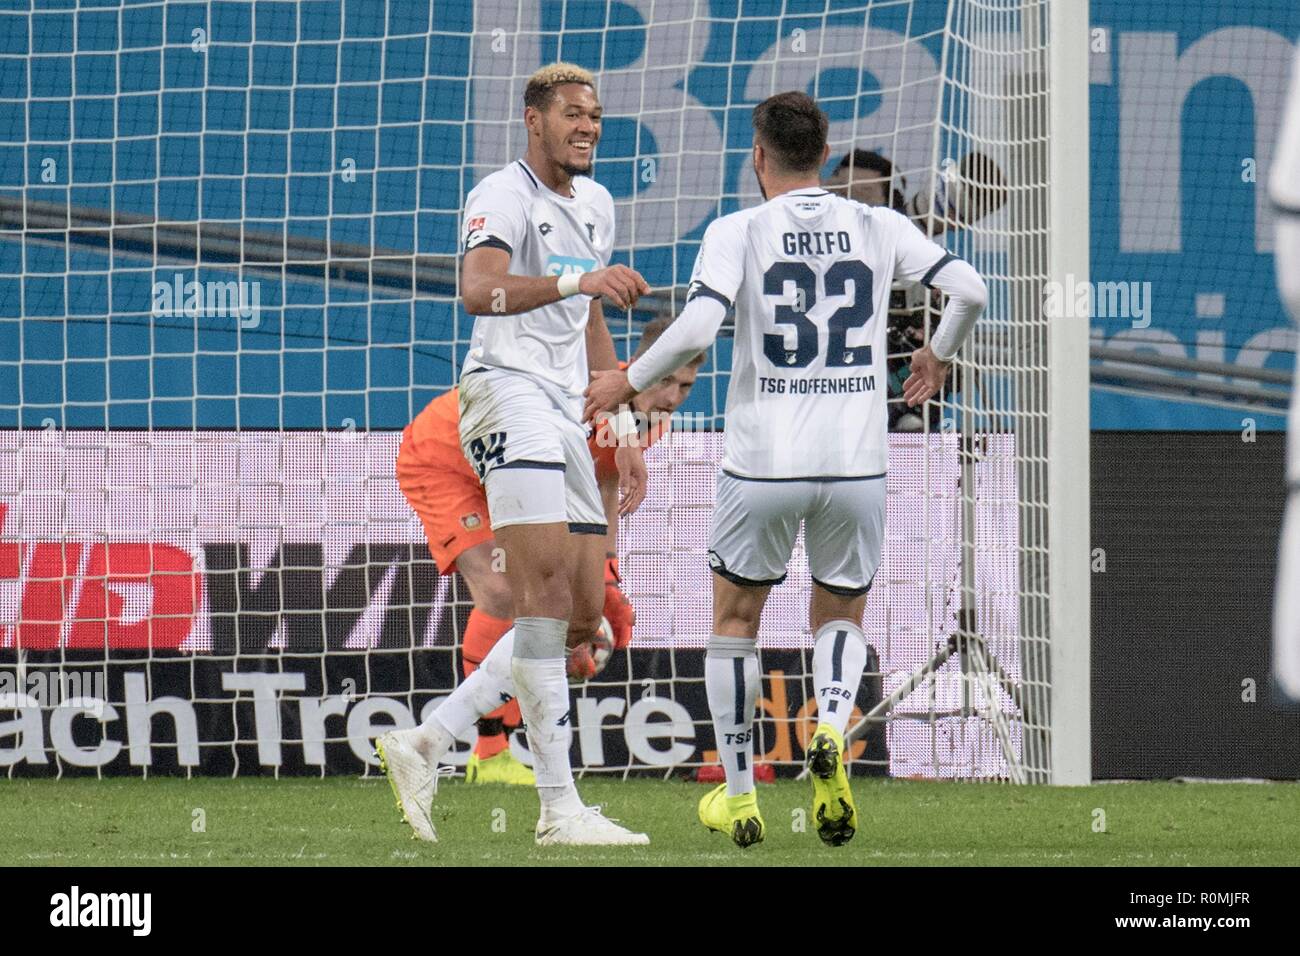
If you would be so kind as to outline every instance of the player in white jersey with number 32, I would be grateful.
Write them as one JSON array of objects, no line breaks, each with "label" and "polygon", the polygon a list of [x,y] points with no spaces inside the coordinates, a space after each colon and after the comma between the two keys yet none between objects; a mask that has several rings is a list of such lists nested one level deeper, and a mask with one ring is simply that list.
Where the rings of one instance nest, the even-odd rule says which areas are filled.
[{"label": "player in white jersey with number 32", "polygon": [[754,108],[754,167],[765,203],[718,219],[706,229],[683,312],[654,345],[624,371],[594,372],[584,413],[588,417],[626,401],[711,343],[731,305],[737,313],[732,374],[727,396],[725,451],[717,488],[709,558],[713,576],[713,630],[705,654],[706,691],[727,781],[700,801],[700,821],[745,847],[764,838],[753,782],[752,727],[760,681],[756,645],[760,616],[771,587],[782,582],[801,521],[813,583],[809,623],[815,636],[813,671],[820,719],[807,755],[814,787],[813,808],[820,838],[829,845],[844,845],[856,831],[856,813],[843,764],[844,734],[865,664],[866,645],[861,626],[868,588],[879,564],[884,534],[887,421],[886,325],[890,289],[894,276],[921,281],[948,294],[948,306],[930,345],[914,353],[903,397],[915,406],[941,389],[951,360],[985,305],[985,286],[975,270],[928,239],[906,217],[888,208],[870,207],[832,195],[819,186],[819,171],[829,155],[826,117],[808,96],[794,91],[773,96]]},{"label": "player in white jersey with number 32", "polygon": [[[524,97],[528,144],[525,157],[486,177],[467,197],[461,289],[464,308],[476,318],[460,382],[460,441],[483,483],[494,534],[502,550],[516,611],[513,629],[497,645],[513,649],[500,694],[488,685],[499,669],[484,662],[474,686],[494,708],[510,683],[525,722],[542,806],[535,839],[542,845],[645,844],[649,839],[622,827],[581,802],[573,782],[569,754],[571,735],[565,650],[591,640],[600,625],[603,605],[606,520],[580,410],[589,369],[617,369],[617,356],[602,314],[601,296],[627,309],[649,288],[641,276],[626,266],[608,264],[614,237],[614,207],[609,193],[589,177],[601,123],[601,110],[590,72],[563,62],[539,69],[529,80]],[[438,762],[454,743],[445,723],[434,712],[416,729],[382,734],[375,745],[406,818],[419,838],[435,840],[430,814]],[[623,442],[616,453],[624,515],[645,497],[646,469],[636,442]],[[619,431],[635,432],[635,424],[625,420]]]}]

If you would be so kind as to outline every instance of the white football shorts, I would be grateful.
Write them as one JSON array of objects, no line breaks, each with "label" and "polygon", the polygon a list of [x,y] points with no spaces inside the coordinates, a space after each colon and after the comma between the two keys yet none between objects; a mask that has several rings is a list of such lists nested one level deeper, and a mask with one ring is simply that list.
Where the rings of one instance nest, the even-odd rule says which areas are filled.
[{"label": "white football shorts", "polygon": [[884,476],[841,480],[759,480],[737,477],[725,471],[718,474],[709,558],[712,571],[734,583],[747,586],[775,585],[783,582],[801,521],[804,526],[804,541],[813,582],[836,595],[851,596],[865,594],[880,563],[884,537],[886,480]]},{"label": "white football shorts", "polygon": [[459,395],[460,413],[459,434],[464,453],[484,484],[492,529],[513,525],[567,522],[572,533],[604,535],[606,520],[596,480],[594,463],[587,441],[587,429],[581,422],[581,400],[536,377],[514,370],[481,367],[461,377]]}]

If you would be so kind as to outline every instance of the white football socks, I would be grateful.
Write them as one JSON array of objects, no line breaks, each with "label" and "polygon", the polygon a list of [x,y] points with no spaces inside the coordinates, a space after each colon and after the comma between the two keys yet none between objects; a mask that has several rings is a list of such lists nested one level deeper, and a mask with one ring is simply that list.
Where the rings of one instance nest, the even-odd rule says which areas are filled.
[{"label": "white football socks", "polygon": [[455,739],[466,733],[475,722],[516,696],[511,668],[516,632],[512,627],[494,645],[476,670],[463,681],[418,728],[417,748],[428,761],[437,762],[453,745]]},{"label": "white football socks", "polygon": [[711,635],[707,644],[705,663],[705,679],[707,696],[714,727],[717,750],[725,771],[728,796],[734,796],[754,790],[752,744],[754,711],[760,688],[760,680],[756,642],[747,638]]},{"label": "white football socks", "polygon": [[584,808],[574,786],[570,763],[571,728],[569,687],[566,672],[565,650],[568,625],[562,620],[537,617],[520,617],[515,620],[515,639],[511,670],[519,705],[526,726],[544,821],[580,813]]},{"label": "white football socks", "polygon": [[813,663],[814,686],[818,708],[818,722],[830,725],[842,735],[852,712],[867,656],[867,649],[864,636],[859,626],[847,620],[837,620],[826,623],[817,633],[814,646]]}]

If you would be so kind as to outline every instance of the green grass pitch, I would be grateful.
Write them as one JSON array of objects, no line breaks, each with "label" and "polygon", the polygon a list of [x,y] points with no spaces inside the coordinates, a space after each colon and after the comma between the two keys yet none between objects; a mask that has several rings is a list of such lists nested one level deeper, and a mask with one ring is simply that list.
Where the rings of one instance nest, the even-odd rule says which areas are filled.
[{"label": "green grass pitch", "polygon": [[679,781],[589,778],[579,783],[587,803],[603,803],[607,814],[651,834],[650,847],[585,850],[535,847],[532,836],[538,803],[532,789],[444,782],[433,810],[441,841],[435,845],[414,842],[398,816],[388,785],[381,779],[141,779],[0,780],[0,865],[467,865],[592,864],[681,865],[1295,865],[1300,862],[1300,785],[1136,783],[1063,789],[1001,785],[869,780],[853,783],[861,821],[856,838],[843,849],[822,846],[808,811],[810,786],[790,780],[760,787],[760,805],[769,831],[764,844],[741,852],[724,836],[707,832],[697,823],[695,807],[706,786]]}]

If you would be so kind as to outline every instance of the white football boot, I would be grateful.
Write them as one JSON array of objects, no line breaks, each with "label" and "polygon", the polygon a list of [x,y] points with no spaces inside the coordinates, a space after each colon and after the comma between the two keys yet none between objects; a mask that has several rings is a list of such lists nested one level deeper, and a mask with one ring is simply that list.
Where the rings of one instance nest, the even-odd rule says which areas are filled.
[{"label": "white football boot", "polygon": [[419,753],[414,744],[416,730],[398,730],[385,733],[376,739],[376,753],[379,758],[381,768],[387,776],[404,819],[413,829],[415,838],[436,843],[437,837],[431,818],[431,804],[437,789],[437,767],[433,766]]},{"label": "white football boot", "polygon": [[599,807],[591,806],[576,814],[551,821],[539,820],[536,831],[536,844],[543,846],[591,846],[648,845],[650,841],[646,834],[632,832],[604,816]]}]

